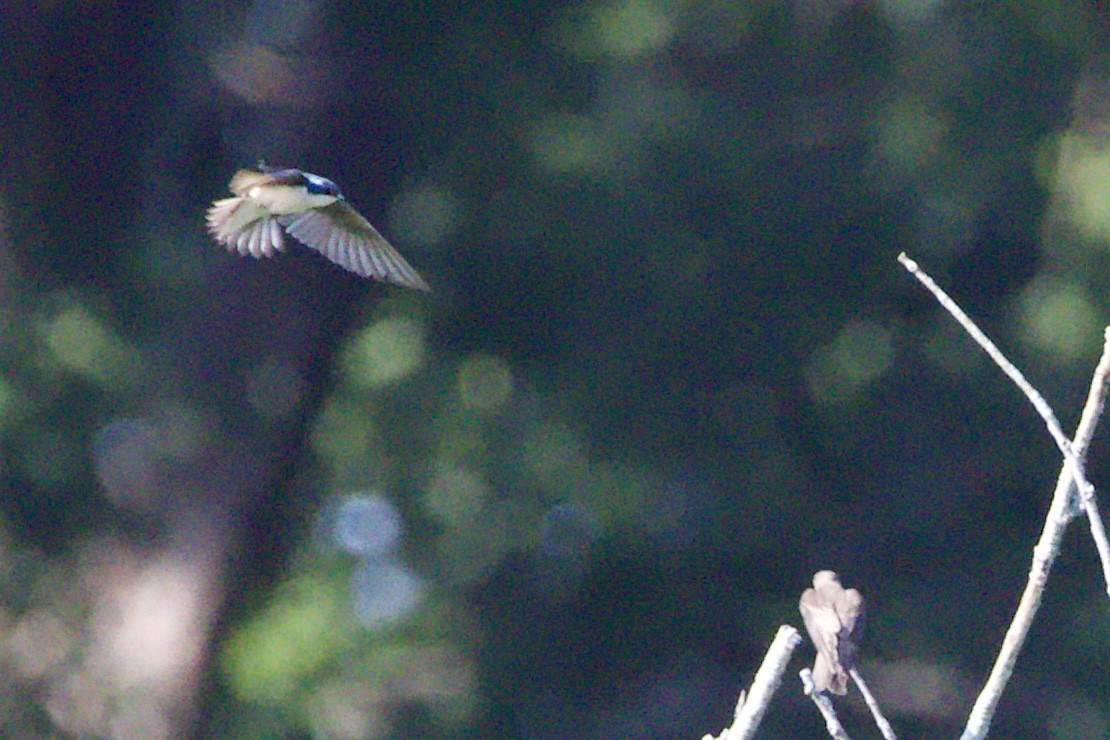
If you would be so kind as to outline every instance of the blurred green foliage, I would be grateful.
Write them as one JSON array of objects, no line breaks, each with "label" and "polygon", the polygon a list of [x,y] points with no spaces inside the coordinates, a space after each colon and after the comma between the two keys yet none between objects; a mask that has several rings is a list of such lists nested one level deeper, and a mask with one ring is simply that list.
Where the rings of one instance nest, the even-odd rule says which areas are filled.
[{"label": "blurred green foliage", "polygon": [[[904,736],[953,734],[979,686],[1009,618],[1059,463],[1034,414],[894,262],[903,249],[920,261],[1024,368],[1065,420],[1078,415],[1107,307],[1106,63],[1095,54],[1104,11],[1076,1],[1005,4],[594,0],[559,5],[309,2],[174,4],[50,3],[29,1],[0,8],[6,49],[0,152],[0,629],[9,670],[0,671],[0,726],[8,736],[437,737],[700,736],[721,727],[779,623],[798,620],[793,605],[815,569],[835,568],[873,604],[862,667]],[[428,295],[369,285],[297,245],[270,261],[227,255],[203,234],[203,212],[234,170],[262,158],[331,176],[434,287]],[[1104,677],[1079,667],[1110,622],[1086,551],[1071,559],[996,726],[999,737],[1100,736],[1110,732]],[[791,686],[767,716],[767,736],[806,737],[821,725]],[[1106,466],[1093,450],[1089,477],[1098,485]]]}]

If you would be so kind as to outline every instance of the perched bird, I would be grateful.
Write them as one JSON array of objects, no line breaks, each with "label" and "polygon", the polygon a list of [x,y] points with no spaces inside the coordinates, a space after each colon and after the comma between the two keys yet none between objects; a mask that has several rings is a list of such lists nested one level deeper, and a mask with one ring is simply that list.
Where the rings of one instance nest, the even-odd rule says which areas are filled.
[{"label": "perched bird", "polygon": [[260,164],[259,171],[238,170],[228,184],[235,197],[215,201],[207,212],[208,229],[217,242],[244,255],[271,257],[285,248],[285,232],[305,245],[322,253],[336,264],[359,275],[422,290],[430,289],[421,277],[369,222],[348,204],[335,183],[325,178],[295,169],[270,168]]},{"label": "perched bird", "polygon": [[854,667],[856,652],[863,627],[864,615],[862,597],[856,589],[843,589],[836,572],[825,570],[816,573],[813,578],[813,587],[804,592],[798,605],[808,633],[817,650],[817,657],[812,671],[815,690],[819,692],[827,690],[838,695],[846,695],[850,669]]}]

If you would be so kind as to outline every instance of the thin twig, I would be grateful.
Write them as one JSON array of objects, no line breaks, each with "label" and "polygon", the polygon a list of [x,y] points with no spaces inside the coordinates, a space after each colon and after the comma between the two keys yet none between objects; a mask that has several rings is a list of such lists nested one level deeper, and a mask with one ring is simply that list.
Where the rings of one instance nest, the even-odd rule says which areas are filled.
[{"label": "thin twig", "polygon": [[826,729],[829,735],[836,740],[850,740],[849,736],[839,721],[831,699],[822,692],[816,691],[812,678],[812,673],[809,668],[805,668],[799,673],[803,686],[804,693],[812,699],[826,721]]},{"label": "thin twig", "polygon": [[897,740],[896,735],[892,727],[883,714],[877,702],[862,677],[855,668],[851,668],[849,673],[859,689],[865,701],[868,706],[879,729],[885,740]]},{"label": "thin twig", "polygon": [[1091,488],[1084,475],[1082,465],[1073,452],[1071,443],[1064,434],[1054,412],[1039,392],[1027,381],[1023,375],[1002,353],[943,289],[938,286],[905,252],[898,255],[899,262],[934,295],[937,300],[987,353],[1002,370],[1023,392],[1045,422],[1049,432],[1070,467],[1069,471],[1075,480],[1079,491],[1085,495]]}]

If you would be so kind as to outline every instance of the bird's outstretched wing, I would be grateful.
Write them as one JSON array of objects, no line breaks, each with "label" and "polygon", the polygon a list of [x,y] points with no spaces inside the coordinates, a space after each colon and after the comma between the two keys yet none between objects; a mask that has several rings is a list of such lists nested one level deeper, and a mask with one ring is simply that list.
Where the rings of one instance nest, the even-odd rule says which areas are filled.
[{"label": "bird's outstretched wing", "polygon": [[362,276],[395,283],[404,286],[426,291],[430,288],[419,275],[373,226],[343,199],[330,205],[276,218],[289,234],[307,246],[321,252],[335,263]]},{"label": "bird's outstretched wing", "polygon": [[244,255],[273,257],[276,252],[284,249],[284,235],[277,220],[242,196],[215,201],[206,216],[209,231],[219,243]]},{"label": "bird's outstretched wing", "polygon": [[[240,255],[250,255],[256,258],[275,256],[276,252],[284,250],[284,238],[281,227],[276,219],[270,216],[265,216],[244,227],[235,240],[234,245]],[[229,250],[233,244],[227,243]]]}]

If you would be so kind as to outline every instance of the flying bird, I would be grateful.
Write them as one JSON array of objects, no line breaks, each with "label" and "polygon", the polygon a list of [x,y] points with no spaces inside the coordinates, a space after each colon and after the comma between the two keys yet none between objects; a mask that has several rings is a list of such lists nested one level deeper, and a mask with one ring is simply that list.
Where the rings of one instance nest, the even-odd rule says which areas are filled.
[{"label": "flying bird", "polygon": [[322,253],[333,262],[348,270],[365,277],[426,291],[430,288],[421,277],[372,225],[348,203],[335,183],[323,177],[295,169],[273,168],[260,165],[258,171],[238,170],[228,185],[235,197],[216,200],[207,212],[208,229],[217,242],[244,255],[272,257],[285,249],[286,234],[307,246]]},{"label": "flying bird", "polygon": [[798,605],[808,633],[817,650],[817,657],[812,671],[815,690],[819,692],[827,690],[838,695],[846,695],[850,669],[854,667],[856,653],[863,628],[864,614],[862,598],[857,590],[843,588],[835,571],[822,570],[813,576],[813,587],[804,592]]}]

